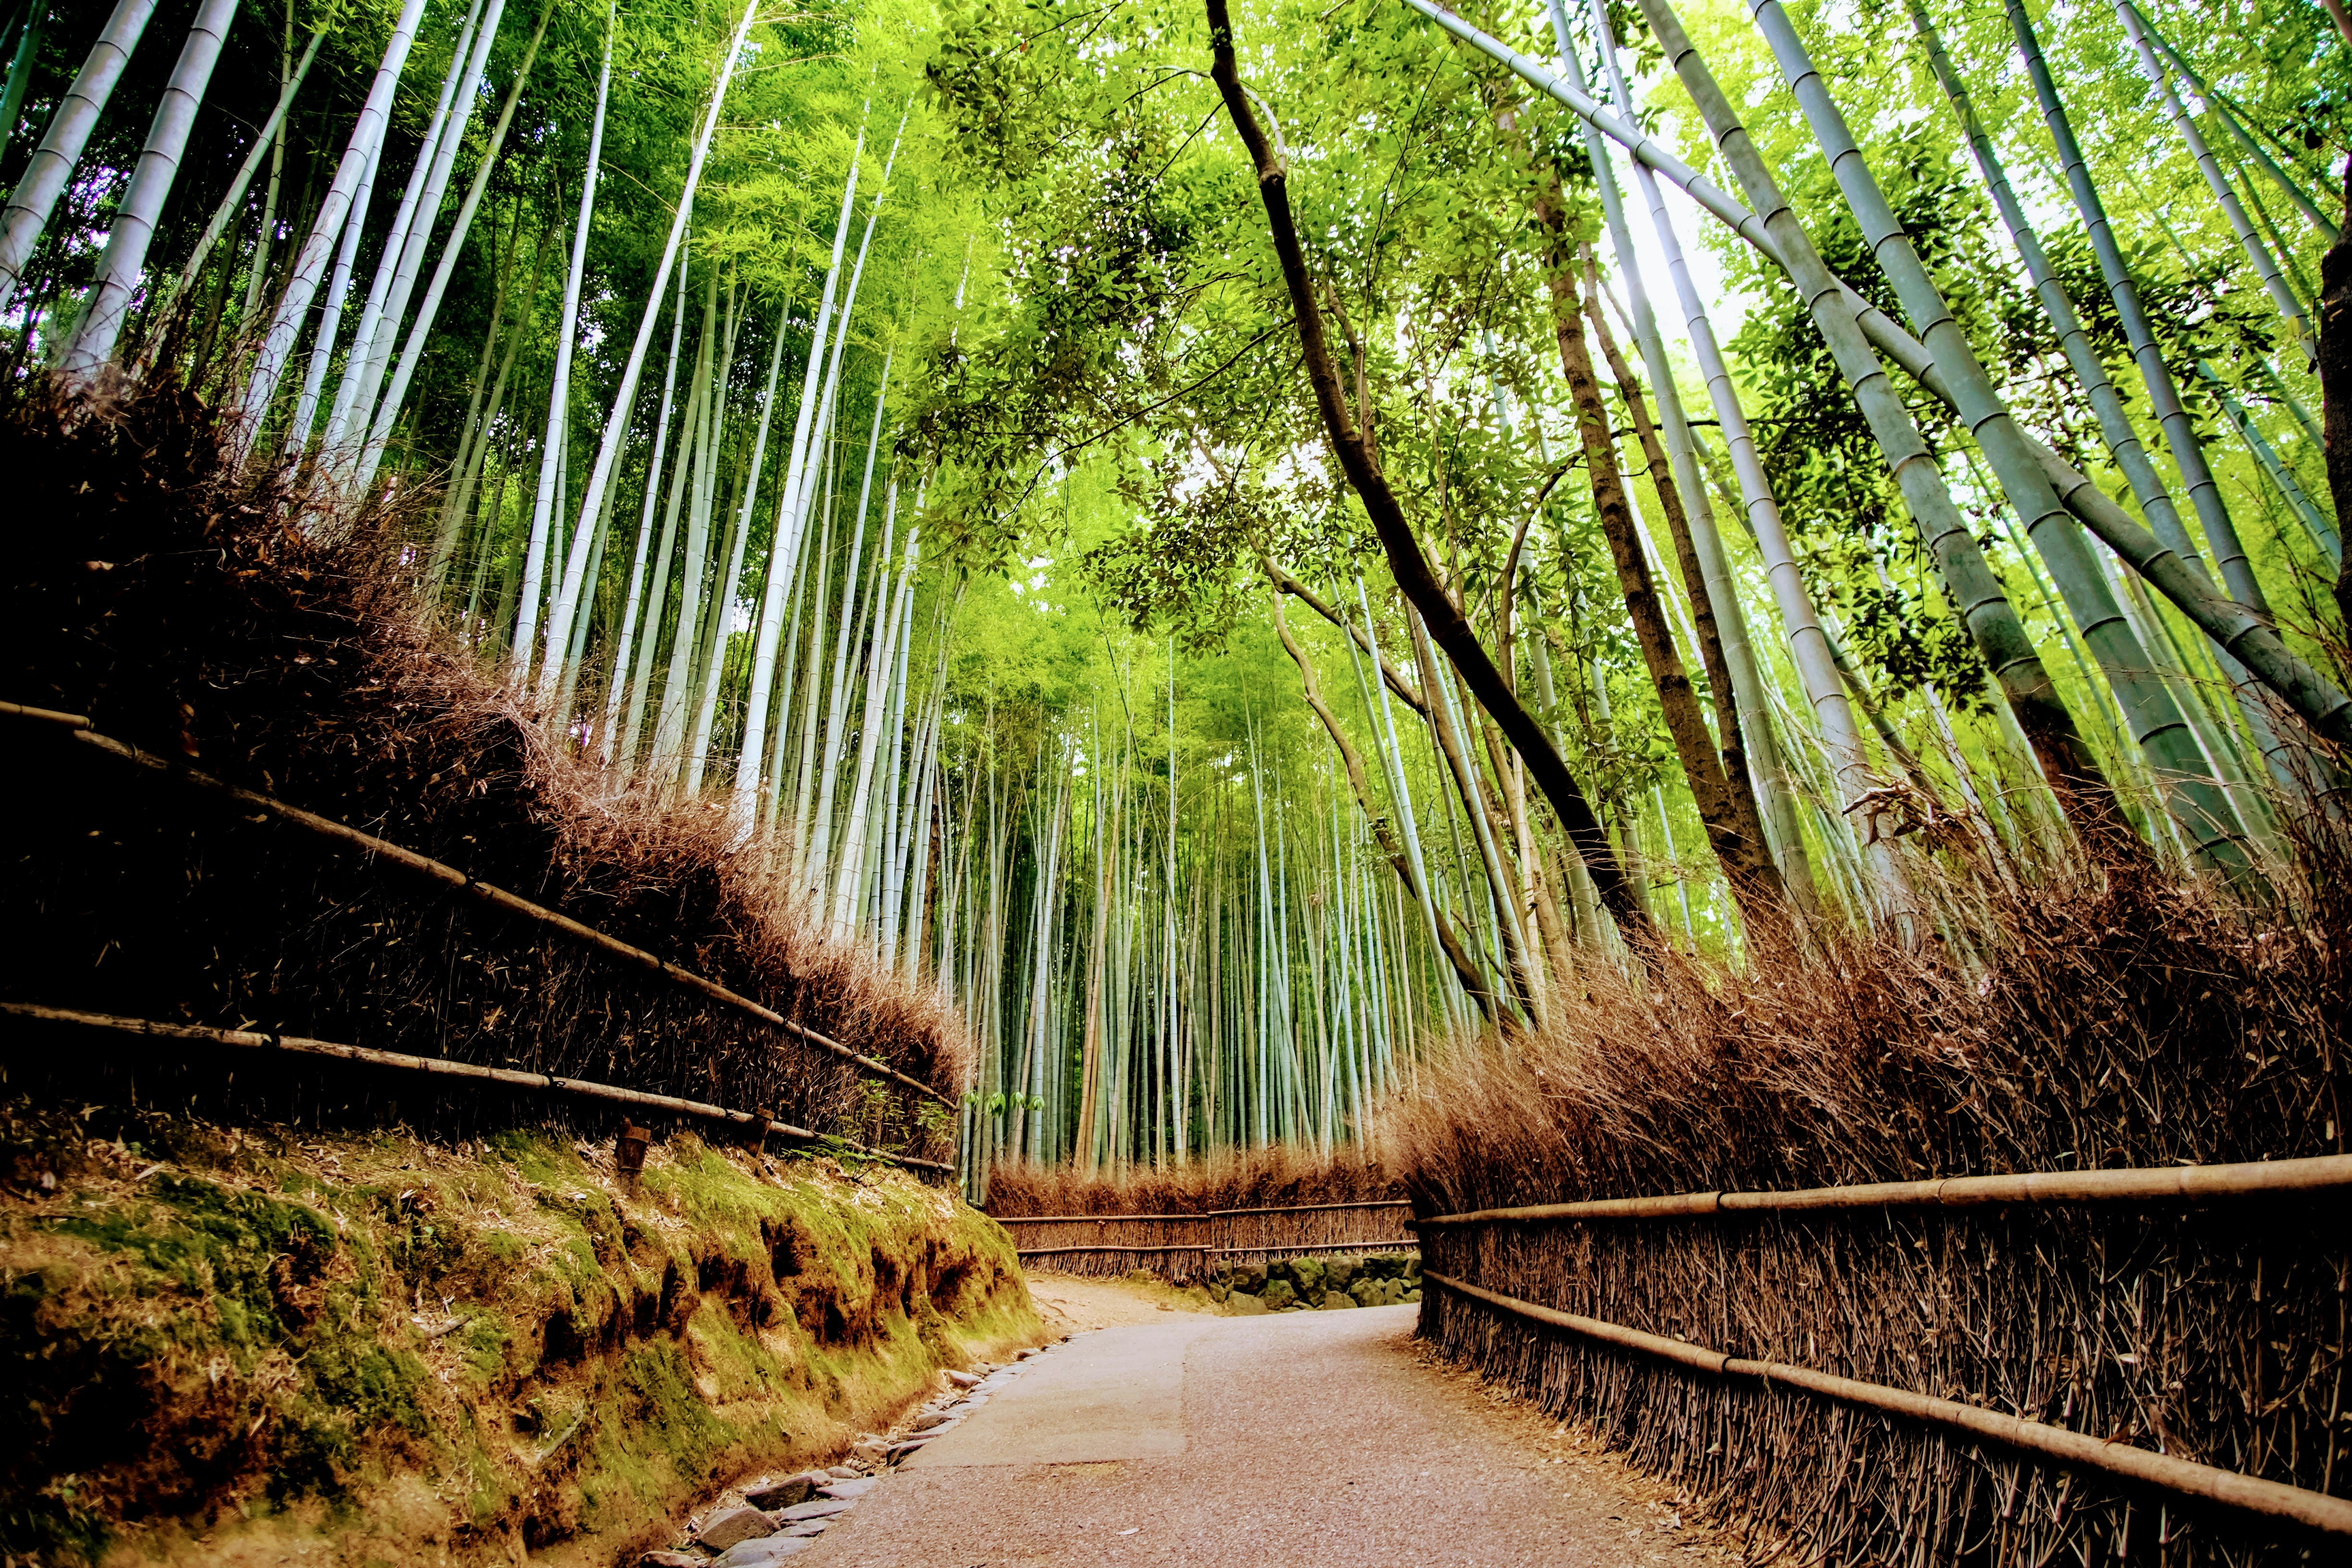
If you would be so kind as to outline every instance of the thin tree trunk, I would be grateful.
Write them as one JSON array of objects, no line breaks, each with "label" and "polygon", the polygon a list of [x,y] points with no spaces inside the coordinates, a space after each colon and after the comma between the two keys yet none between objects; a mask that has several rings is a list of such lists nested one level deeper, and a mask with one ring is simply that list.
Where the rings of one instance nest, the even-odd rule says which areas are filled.
[{"label": "thin tree trunk", "polygon": [[[1275,625],[1281,641],[1300,671],[1307,703],[1321,723],[1339,752],[1350,789],[1382,853],[1417,903],[1425,900],[1425,893],[1408,858],[1395,841],[1385,813],[1379,810],[1371,795],[1361,760],[1323,698],[1310,660],[1290,632],[1283,614],[1279,584],[1272,601]],[[1494,996],[1450,924],[1433,906],[1430,912],[1437,941],[1462,987],[1489,1021],[1495,1015]],[[1276,570],[1269,563],[1269,577]]]},{"label": "thin tree trunk", "polygon": [[727,564],[721,576],[716,600],[722,620],[722,628],[709,653],[689,752],[688,795],[698,794],[720,692],[726,652],[731,641],[723,626],[740,593],[742,566],[764,462],[791,308],[789,300],[780,311],[774,331],[770,369],[765,383],[747,480]]},{"label": "thin tree trunk", "polygon": [[12,56],[5,87],[0,89],[0,157],[5,157],[14,138],[31,76],[35,68],[43,31],[47,19],[47,0],[27,0],[16,12],[16,47]]},{"label": "thin tree trunk", "polygon": [[341,233],[364,172],[372,168],[393,97],[411,47],[425,0],[405,0],[383,57],[341,160],[262,344],[239,409],[239,427],[232,444],[232,457],[241,462],[255,443],[325,267],[328,254]]},{"label": "thin tree trunk", "polygon": [[[616,24],[614,0],[610,0],[596,100],[559,324],[547,422],[541,459],[541,485],[523,565],[520,616],[514,643],[516,685],[527,688],[534,670],[545,667],[537,695],[542,709],[552,697],[572,606],[577,596],[577,581],[567,582],[559,593],[558,607],[550,617],[548,653],[543,662],[537,653],[541,595],[553,509],[552,480],[559,454],[568,447],[570,425],[570,372],[577,341],[580,298],[600,170],[602,146],[610,91],[614,35]],[[667,265],[654,285],[647,321],[656,313],[667,281]],[[584,572],[586,530],[576,530],[575,553]],[[583,507],[583,516],[593,518],[595,509]],[[595,485],[597,501],[601,502],[603,486]]]},{"label": "thin tree trunk", "polygon": [[[2352,698],[2282,642],[2273,629],[2245,605],[2216,594],[2083,473],[2039,443],[2028,442],[2037,460],[2070,510],[2209,637],[2238,658],[2320,734],[2340,742],[2352,742]],[[1461,21],[1429,0],[1405,2],[1544,91],[1630,151],[1638,161],[1673,183],[1785,271],[1790,265],[1762,220],[1634,127],[1602,109],[1555,73]],[[1866,342],[1885,353],[1925,391],[1957,412],[1957,400],[1927,348],[1831,274],[1827,281]]]},{"label": "thin tree trunk", "polygon": [[[824,443],[834,407],[851,311],[906,122],[903,114],[869,216],[836,326],[833,324],[833,303],[857,179],[857,163],[863,147],[863,122],[851,162],[803,386],[803,405],[776,534],[789,542],[789,552],[796,553],[805,529],[817,464],[811,461],[810,443]],[[764,726],[777,652],[782,633],[783,584],[771,577],[759,614],[750,675],[750,718],[734,782],[731,813],[739,832],[748,832],[755,817],[756,793],[762,773],[766,738]],[[826,389],[817,400],[814,435],[809,427],[811,397],[821,384]],[[831,363],[820,384],[817,370],[829,347]],[[864,521],[862,500],[858,526]],[[796,483],[803,493],[793,495]]]},{"label": "thin tree trunk", "polygon": [[[600,740],[602,762],[609,768],[617,756],[625,766],[630,760],[629,745],[615,749],[624,703],[628,703],[632,738],[641,700],[632,671],[632,655],[639,635],[639,621],[646,569],[669,438],[678,354],[687,307],[687,269],[682,266],[673,311],[673,329],[667,358],[654,446],[644,483],[641,518],[607,694]],[[658,628],[658,605],[655,606],[644,636],[648,647]],[[670,536],[665,530],[661,558],[665,566]]]},{"label": "thin tree trunk", "polygon": [[2315,353],[2314,333],[2303,307],[2281,274],[2279,267],[2247,216],[2239,199],[2179,97],[2128,0],[2116,0],[2116,13],[2144,76],[2207,182],[2248,259],[2294,339],[2309,357]]},{"label": "thin tree trunk", "polygon": [[1718,751],[1731,828],[1739,838],[1746,875],[1756,875],[1773,864],[1750,783],[1741,736],[1743,721],[1717,623],[1706,589],[1705,570],[1698,557],[1683,497],[1650,416],[1642,389],[1618,349],[1601,309],[1601,284],[1589,250],[1586,255],[1587,314],[1629,413],[1660,502],[1687,592],[1693,640],[1699,650],[1717,713]]},{"label": "thin tree trunk", "polygon": [[[730,37],[703,125],[694,145],[660,263],[647,290],[646,306],[621,374],[580,507],[583,517],[599,512],[635,409],[636,385],[694,204],[697,190],[733,75],[744,54],[744,42],[759,10],[747,0],[743,16]],[[585,552],[575,547],[565,567],[556,600],[555,617],[567,622],[575,606],[585,565]],[[609,80],[612,24],[609,0],[604,74]],[[601,137],[606,87],[600,84],[597,133]],[[540,698],[543,703],[551,682],[542,669]],[[596,153],[592,150],[591,178],[593,183]],[[528,676],[528,661],[520,671]]]},{"label": "thin tree trunk", "polygon": [[1380,465],[1367,405],[1351,412],[1325,339],[1322,317],[1287,201],[1286,171],[1276,158],[1240,80],[1226,0],[1205,0],[1213,53],[1213,77],[1257,174],[1258,190],[1291,300],[1293,315],[1325,429],[1384,547],[1393,574],[1483,707],[1495,715],[1516,750],[1524,755],[1618,924],[1637,946],[1649,929],[1585,796],[1545,733],[1511,694],[1500,672],[1434,577]]},{"label": "thin tree trunk", "polygon": [[7,309],[58,202],[69,183],[89,137],[155,9],[155,0],[119,0],[70,88],[67,90],[0,217],[0,312]]},{"label": "thin tree trunk", "polygon": [[369,413],[364,404],[380,342],[397,325],[384,321],[409,235],[431,183],[432,174],[448,128],[484,0],[469,0],[425,132],[401,194],[352,335],[352,348],[331,409],[324,444],[341,478],[352,474],[358,453],[350,447],[354,434],[365,432]]},{"label": "thin tree trunk", "polygon": [[[2323,391],[2324,450],[2331,491],[2338,521],[2352,518],[2352,159],[2347,160],[2345,174],[2346,224],[2336,241],[2322,257],[2322,290],[2318,305],[2318,371]],[[2334,595],[2343,626],[2352,629],[2352,556],[2347,556],[2336,579]]]},{"label": "thin tree trunk", "polygon": [[[1917,527],[1942,571],[1951,599],[2030,740],[2049,782],[2066,795],[2088,834],[2113,847],[2127,842],[2110,789],[1950,495],[1915,423],[1863,335],[1856,311],[1843,294],[1666,0],[1640,0],[1643,10],[1769,233],[1860,405]],[[1895,275],[1906,243],[1885,243],[1879,253]],[[2015,426],[1995,405],[1984,416],[2012,432]],[[1936,325],[1954,337],[1960,331],[1945,312]],[[1974,365],[1963,338],[1954,358]],[[2043,510],[2030,503],[2020,510],[2031,518]],[[1864,232],[1879,237],[1870,217],[1864,217]]]},{"label": "thin tree trunk", "polygon": [[374,126],[375,140],[369,145],[337,245],[335,262],[294,410],[285,433],[284,448],[297,458],[308,446],[327,377],[332,363],[380,161],[384,123],[379,120]]},{"label": "thin tree trunk", "polygon": [[176,178],[190,132],[236,8],[237,0],[204,0],[164,90],[132,174],[113,217],[95,283],[78,328],[59,363],[65,375],[85,378],[110,360],[142,275],[154,226]]},{"label": "thin tree trunk", "polygon": [[[553,11],[555,0],[547,0],[488,140],[478,166],[456,215],[434,276],[428,285],[372,426],[356,488],[365,489],[406,398],[407,390],[429,340],[446,289],[461,258],[471,224],[488,184]],[[494,22],[484,25],[482,66],[487,67],[487,51],[494,31]],[[483,69],[477,69],[472,79],[481,80]]]},{"label": "thin tree trunk", "polygon": [[[347,430],[358,443],[350,489],[362,493],[371,483],[404,400],[405,378],[392,399],[381,399],[411,296],[438,219],[455,163],[486,79],[489,55],[503,16],[504,0],[490,0],[471,41],[470,56],[457,82],[457,98],[442,118],[429,165],[423,170],[423,188],[406,226],[387,237],[387,264],[396,255],[384,303],[352,396]],[[445,245],[445,260],[463,248],[465,214]],[[430,321],[421,316],[409,343],[418,344]],[[486,152],[485,167],[495,159],[495,145]],[[520,89],[519,77],[509,102]]]},{"label": "thin tree trunk", "polygon": [[[2133,636],[2073,520],[1898,222],[1779,0],[1761,0],[1755,14],[1818,140],[1827,154],[1849,207],[1959,404],[1959,411],[2011,504],[2041,550],[2084,637],[2091,642],[2126,713],[2135,738],[2162,772],[2167,799],[2201,860],[2242,867],[2243,850],[2231,842],[2231,815],[2176,705]],[[2109,813],[2089,791],[2095,814]]]},{"label": "thin tree trunk", "polygon": [[1611,550],[1633,630],[1659,699],[1661,711],[1711,844],[1749,920],[1780,921],[1786,894],[1752,809],[1740,813],[1675,645],[1634,528],[1606,413],[1584,338],[1582,309],[1569,257],[1559,247],[1566,216],[1549,189],[1538,203],[1538,223],[1555,237],[1549,283],[1562,368],[1573,398],[1595,510]]},{"label": "thin tree trunk", "polygon": [[[265,155],[272,159],[270,189],[277,190],[286,139],[285,123],[291,106],[318,55],[332,15],[331,10],[315,26],[301,58],[285,82],[269,117],[264,121],[229,187],[177,276],[158,291],[150,315],[160,321],[181,295],[194,286],[217,243],[239,210]],[[262,263],[269,224],[269,205],[265,204],[264,246],[257,247],[253,278],[266,279]],[[249,290],[244,319],[250,320],[258,310],[258,299]],[[0,115],[0,125],[13,123],[14,114]]]}]

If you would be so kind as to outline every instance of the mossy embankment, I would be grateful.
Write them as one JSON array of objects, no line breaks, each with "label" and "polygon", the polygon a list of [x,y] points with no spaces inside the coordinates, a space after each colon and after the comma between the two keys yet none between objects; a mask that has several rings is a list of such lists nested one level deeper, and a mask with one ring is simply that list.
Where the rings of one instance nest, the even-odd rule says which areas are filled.
[{"label": "mossy embankment", "polygon": [[934,1387],[940,1371],[1040,1335],[1011,1242],[987,1216],[898,1171],[714,1147],[684,1135],[655,1147],[634,1194],[614,1175],[611,1148],[545,1132],[510,1132],[454,1145],[394,1135],[336,1137],[109,1112],[40,1110],[18,1101],[0,1129],[0,1550],[51,1562],[407,1563],[609,1561],[669,1530],[673,1517],[739,1475],[825,1457]]}]

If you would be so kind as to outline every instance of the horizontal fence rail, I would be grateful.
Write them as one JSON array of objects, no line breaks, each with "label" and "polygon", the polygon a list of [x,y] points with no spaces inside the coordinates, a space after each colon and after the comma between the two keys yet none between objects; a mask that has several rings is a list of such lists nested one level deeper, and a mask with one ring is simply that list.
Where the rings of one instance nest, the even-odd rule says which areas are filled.
[{"label": "horizontal fence rail", "polygon": [[510,1068],[499,1068],[280,1034],[175,1024],[19,1003],[0,1002],[0,1016],[163,1039],[182,1040],[344,1062],[449,1079],[545,1092],[626,1107],[653,1113],[726,1124],[757,1136],[774,1135],[797,1143],[836,1146],[857,1155],[938,1172],[952,1173],[952,1165],[870,1148],[848,1139],[818,1132],[749,1111],[628,1088]]},{"label": "horizontal fence rail", "polygon": [[2352,1190],[2352,1155],[2342,1154],[2236,1163],[2020,1173],[1779,1191],[1700,1192],[1479,1210],[1423,1218],[1415,1222],[1420,1229],[1486,1224],[1696,1216],[1736,1213],[1775,1213],[1892,1208],[1957,1208],[2002,1205],[2192,1202],[2251,1195],[2318,1194]]},{"label": "horizontal fence rail", "polygon": [[0,701],[0,716],[53,725],[68,732],[72,741],[334,842],[373,856],[399,870],[530,921],[754,1017],[816,1048],[953,1109],[953,1098],[878,1059],[857,1052],[711,980],[569,917],[473,878],[464,871],[329,818],[215,778],[173,760],[91,731],[87,717]]},{"label": "horizontal fence rail", "polygon": [[1024,1258],[1093,1253],[1129,1252],[1150,1253],[1198,1253],[1214,1256],[1253,1255],[1279,1252],[1287,1255],[1323,1252],[1374,1252],[1417,1250],[1417,1241],[1408,1236],[1381,1240],[1249,1247],[1208,1247],[1194,1244],[1094,1244],[1019,1248],[1018,1255]]},{"label": "horizontal fence rail", "polygon": [[1120,1220],[1161,1222],[1184,1221],[1244,1215],[1299,1214],[1366,1209],[1411,1209],[1410,1199],[1392,1199],[1300,1205],[1276,1205],[1207,1210],[1169,1214],[1083,1214],[995,1216],[1002,1225],[1089,1222],[1099,1223]]},{"label": "horizontal fence rail", "polygon": [[[1524,1319],[1623,1350],[1654,1357],[1697,1373],[1793,1387],[1832,1401],[1895,1415],[2043,1457],[2071,1468],[2096,1470],[2218,1505],[2293,1523],[2333,1536],[2352,1537],[2352,1500],[2274,1482],[1979,1407],[1781,1363],[1744,1359],[1697,1344],[1553,1309],[1491,1290],[1425,1268],[1422,1278],[1444,1290]],[[1520,1210],[1495,1213],[1518,1218]],[[1444,1216],[1457,1224],[1471,1216]]]},{"label": "horizontal fence rail", "polygon": [[1213,1272],[1218,1258],[1416,1250],[1417,1240],[1396,1233],[1410,1226],[1411,1200],[1391,1199],[1297,1205],[1265,1205],[1169,1214],[1067,1214],[993,1216],[1013,1235],[1017,1249],[1024,1258],[1070,1258],[1073,1272],[1109,1273],[1152,1266],[1178,1283]]}]

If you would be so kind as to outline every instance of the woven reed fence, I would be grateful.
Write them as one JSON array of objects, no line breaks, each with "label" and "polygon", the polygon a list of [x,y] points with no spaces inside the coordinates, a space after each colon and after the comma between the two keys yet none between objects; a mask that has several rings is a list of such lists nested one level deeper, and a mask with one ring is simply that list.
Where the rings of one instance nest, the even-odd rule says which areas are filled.
[{"label": "woven reed fence", "polygon": [[[426,1028],[435,1053],[389,1051],[314,1039],[282,1030],[222,1029],[27,1001],[0,1002],[0,1015],[31,1025],[277,1053],[282,1062],[362,1066],[445,1095],[465,1083],[542,1091],[552,1101],[603,1102],[667,1119],[733,1126],[752,1137],[833,1146],[931,1172],[952,1173],[951,1163],[871,1147],[848,1134],[871,1100],[860,1084],[887,1082],[898,1106],[927,1100],[945,1110],[954,1103],[938,1089],[698,972],[414,850],[91,731],[87,717],[0,701],[0,717],[119,765],[133,779],[168,781],[235,814],[216,817],[223,837],[251,822],[293,829],[299,842],[229,858],[246,866],[335,850],[357,855],[366,892],[315,888],[323,913],[301,927],[313,942],[323,933],[336,952],[331,962],[308,951],[281,956],[270,972],[351,987],[346,971],[368,968],[438,988],[442,966],[410,957],[457,941],[448,905],[477,907],[490,928],[469,962],[530,995],[536,1016],[516,1006],[509,1016],[524,1027],[496,1027],[505,1006],[490,1005],[483,1029]],[[372,996],[378,1029],[435,1019],[397,994],[398,982]],[[707,1098],[642,1089],[605,1079],[628,1078],[703,1089]],[[696,1062],[677,1060],[681,1045],[715,1039],[732,1048]],[[453,1047],[488,1054],[502,1066],[466,1062]],[[761,1110],[714,1103],[730,1089]],[[820,1132],[778,1116],[777,1105],[814,1124],[836,1129]],[[127,966],[151,983],[162,965]],[[365,951],[387,955],[381,963],[352,961]],[[519,1063],[519,1047],[541,1059]]]},{"label": "woven reed fence", "polygon": [[1487,1211],[1423,1219],[1423,1334],[1561,1413],[1577,1412],[1608,1442],[1738,1521],[1751,1549],[1802,1562],[2033,1564],[2108,1559],[2179,1566],[2352,1560],[2352,1409],[2346,1403],[2352,1155],[2255,1164],[1988,1178],[1769,1194],[1707,1193]]},{"label": "woven reed fence", "polygon": [[1331,1204],[1208,1210],[1186,1214],[997,1215],[1013,1235],[1022,1258],[1069,1273],[1110,1277],[1143,1268],[1181,1285],[1205,1279],[1223,1261],[1328,1253],[1411,1251],[1417,1246],[1407,1232],[1412,1212],[1411,1200],[1396,1199]]}]

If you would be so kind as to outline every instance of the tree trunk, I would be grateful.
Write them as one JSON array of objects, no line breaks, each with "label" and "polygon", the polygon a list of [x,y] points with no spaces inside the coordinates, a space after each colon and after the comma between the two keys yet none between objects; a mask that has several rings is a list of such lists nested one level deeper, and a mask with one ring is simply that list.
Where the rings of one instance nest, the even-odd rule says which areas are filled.
[{"label": "tree trunk", "polygon": [[[659,264],[648,286],[639,324],[619,379],[580,506],[581,516],[591,517],[600,511],[634,413],[636,386],[690,216],[698,184],[733,75],[743,56],[746,37],[759,11],[747,0],[744,13],[730,38],[704,121],[695,143]],[[564,569],[558,609],[568,617],[585,563],[584,554],[576,549]],[[609,77],[613,25],[609,5],[604,72]],[[598,131],[601,136],[605,88],[599,85]],[[540,700],[544,702],[550,685],[543,677]],[[594,158],[592,153],[590,174],[594,177]]]},{"label": "tree trunk", "polygon": [[[553,478],[559,455],[568,444],[570,410],[569,378],[578,334],[578,317],[609,96],[615,15],[610,0],[596,100],[559,324],[546,428],[541,454],[541,483],[524,562],[520,615],[514,645],[516,658],[514,679],[518,689],[526,689],[541,662],[535,650],[554,501]],[[537,694],[541,709],[551,700],[568,628],[551,625],[545,668]],[[656,282],[648,321],[656,312],[667,269]],[[566,617],[571,594],[562,595],[551,621]],[[593,520],[596,509],[585,507],[582,516]],[[575,549],[584,569],[585,549]],[[585,541],[586,530],[577,530],[574,537]]]},{"label": "tree trunk", "polygon": [[1477,700],[1496,718],[1515,749],[1524,757],[1590,872],[1603,902],[1631,944],[1642,948],[1651,941],[1651,925],[1628,885],[1604,832],[1576,781],[1540,727],[1514,697],[1497,668],[1433,574],[1381,467],[1368,426],[1359,426],[1370,408],[1350,412],[1332,358],[1287,198],[1286,172],[1276,158],[1240,80],[1226,0],[1205,0],[1213,56],[1213,79],[1257,174],[1258,188],[1290,299],[1306,366],[1328,436],[1383,546],[1391,572]]},{"label": "tree trunk", "polygon": [[[2324,393],[2323,423],[2326,468],[2337,520],[2352,520],[2352,159],[2347,159],[2345,171],[2347,222],[2341,234],[2322,258],[2322,290],[2319,303],[2318,366]],[[2335,584],[2335,598],[2345,627],[2352,629],[2352,555],[2347,555]]]},{"label": "tree trunk", "polygon": [[[290,107],[316,58],[327,30],[323,26],[313,32],[300,59],[286,81],[270,116],[264,121],[229,187],[175,279],[160,289],[150,311],[152,319],[162,320],[173,303],[196,282],[214,248],[239,210],[266,154],[272,158],[272,187],[277,186],[285,142],[284,125]],[[257,248],[255,274],[259,277],[268,227],[265,212],[264,242]],[[257,309],[257,302],[249,300],[245,315],[250,320]],[[0,114],[0,126],[13,122],[14,113]]]},{"label": "tree trunk", "polygon": [[0,311],[7,309],[58,201],[68,185],[89,136],[155,8],[155,0],[120,0],[70,88],[67,91],[0,218]]},{"label": "tree trunk", "polygon": [[[455,217],[441,257],[381,401],[358,479],[358,488],[364,489],[404,404],[409,385],[428,341],[445,292],[463,251],[465,241],[496,165],[552,14],[554,0],[547,0],[486,144],[479,165]],[[483,48],[487,51],[492,29],[486,24]]]},{"label": "tree trunk", "polygon": [[[1570,385],[1597,516],[1610,548],[1633,631],[1659,700],[1664,719],[1713,849],[1749,920],[1779,921],[1785,893],[1751,806],[1741,814],[1687,676],[1634,529],[1606,412],[1585,342],[1582,304],[1564,247],[1565,216],[1549,182],[1537,204],[1537,221],[1553,238],[1549,287],[1563,373]],[[1671,475],[1663,475],[1662,494],[1671,494]]]},{"label": "tree trunk", "polygon": [[[1419,902],[1426,897],[1410,860],[1396,841],[1386,816],[1373,801],[1361,760],[1322,696],[1310,659],[1287,628],[1281,604],[1280,579],[1276,578],[1277,592],[1272,599],[1276,629],[1283,644],[1300,671],[1307,701],[1339,751],[1349,784],[1381,852],[1396,872],[1407,892]],[[1436,939],[1464,991],[1490,1023],[1495,1016],[1495,1001],[1489,987],[1463,946],[1450,921],[1431,905]],[[1277,570],[1269,563],[1269,576]]]},{"label": "tree trunk", "polygon": [[147,250],[156,223],[175,180],[186,142],[236,7],[237,0],[204,0],[164,90],[133,173],[114,216],[96,281],[79,326],[61,360],[61,369],[68,377],[87,377],[110,359],[144,268]]},{"label": "tree trunk", "polygon": [[[285,433],[284,449],[297,457],[308,446],[340,332],[380,162],[384,127],[381,119],[374,125],[336,244],[336,257],[320,321],[314,331],[303,381]],[[289,294],[300,281],[299,258],[297,276],[289,281]]]},{"label": "tree trunk", "polygon": [[1619,351],[1601,311],[1597,271],[1588,252],[1586,259],[1587,313],[1630,415],[1664,513],[1687,592],[1693,629],[1715,701],[1719,755],[1732,827],[1739,837],[1748,876],[1768,868],[1777,878],[1750,784],[1745,752],[1740,741],[1742,723],[1761,721],[1741,715],[1683,499],[1637,381]]},{"label": "tree trunk", "polygon": [[334,176],[302,248],[263,342],[240,406],[240,426],[233,439],[232,456],[241,461],[256,441],[332,249],[352,209],[352,199],[365,172],[372,169],[394,95],[425,5],[425,0],[405,0]]}]

